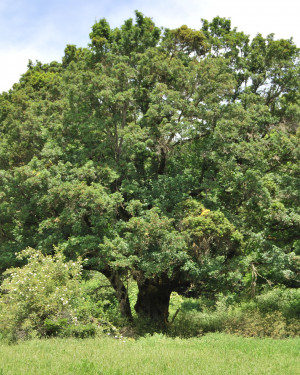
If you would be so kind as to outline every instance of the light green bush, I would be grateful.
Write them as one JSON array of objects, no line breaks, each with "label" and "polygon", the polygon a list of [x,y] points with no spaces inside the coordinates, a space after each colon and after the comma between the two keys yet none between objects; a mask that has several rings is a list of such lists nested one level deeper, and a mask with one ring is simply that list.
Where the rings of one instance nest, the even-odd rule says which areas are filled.
[{"label": "light green bush", "polygon": [[[80,284],[81,279],[82,265],[80,260],[66,262],[62,253],[58,249],[53,256],[45,255],[40,251],[29,248],[17,255],[22,259],[27,258],[27,264],[20,268],[13,268],[6,271],[4,281],[1,286],[0,305],[0,333],[10,341],[52,335],[71,335],[76,336],[76,326],[81,335],[87,335],[81,326],[89,324],[91,318],[88,304]],[[95,332],[90,327],[85,331]]]},{"label": "light green bush", "polygon": [[86,298],[86,305],[88,305],[88,309],[93,316],[98,319],[102,322],[107,326],[109,321],[115,325],[122,325],[122,318],[120,313],[118,301],[116,297],[115,292],[107,278],[99,272],[95,271],[89,271],[85,279],[81,283],[81,287]]},{"label": "light green bush", "polygon": [[300,319],[300,289],[281,289],[277,288],[269,291],[256,297],[256,303],[259,310],[263,313],[271,313],[275,311],[280,311],[285,318],[290,319]]}]

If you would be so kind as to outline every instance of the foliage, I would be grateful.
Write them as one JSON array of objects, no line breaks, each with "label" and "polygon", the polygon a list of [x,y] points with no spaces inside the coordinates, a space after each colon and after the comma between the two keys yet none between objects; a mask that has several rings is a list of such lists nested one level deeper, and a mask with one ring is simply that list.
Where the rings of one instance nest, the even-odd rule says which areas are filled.
[{"label": "foliage", "polygon": [[174,306],[180,310],[174,321],[169,327],[168,334],[172,336],[188,337],[201,336],[209,332],[223,332],[250,337],[265,337],[280,338],[291,337],[299,335],[300,326],[299,321],[300,314],[299,297],[299,289],[274,289],[257,296],[254,300],[237,302],[232,295],[225,296],[220,294],[214,305],[204,299],[194,299],[181,300],[179,304],[171,301],[171,305],[174,311]]},{"label": "foliage", "polygon": [[100,273],[91,271],[85,272],[83,270],[83,278],[80,283],[83,295],[85,296],[85,301],[88,305],[87,309],[96,322],[100,325],[103,331],[107,333],[116,334],[117,327],[121,328],[127,322],[121,316],[117,298],[114,290],[107,278]]},{"label": "foliage", "polygon": [[11,340],[57,335],[72,335],[76,337],[83,337],[95,334],[96,326],[89,323],[91,317],[80,282],[82,267],[81,261],[67,262],[61,252],[57,249],[54,256],[44,255],[39,250],[26,249],[17,256],[21,258],[27,258],[28,263],[22,267],[10,269],[5,272],[6,277],[1,286],[0,311],[0,330],[4,336]]}]

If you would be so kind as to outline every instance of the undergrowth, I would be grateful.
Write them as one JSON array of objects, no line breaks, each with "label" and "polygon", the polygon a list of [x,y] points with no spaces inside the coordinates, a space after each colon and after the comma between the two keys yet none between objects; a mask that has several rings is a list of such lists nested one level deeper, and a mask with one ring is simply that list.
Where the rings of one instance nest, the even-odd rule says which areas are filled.
[{"label": "undergrowth", "polygon": [[200,336],[209,332],[222,332],[251,337],[263,337],[282,338],[299,336],[300,330],[300,290],[294,289],[273,289],[256,297],[250,301],[236,302],[232,299],[224,296],[220,296],[213,306],[210,301],[198,299],[180,299],[179,295],[174,295],[171,304],[171,317],[176,308],[180,310],[173,322],[168,328],[168,334],[172,336],[187,337]]}]

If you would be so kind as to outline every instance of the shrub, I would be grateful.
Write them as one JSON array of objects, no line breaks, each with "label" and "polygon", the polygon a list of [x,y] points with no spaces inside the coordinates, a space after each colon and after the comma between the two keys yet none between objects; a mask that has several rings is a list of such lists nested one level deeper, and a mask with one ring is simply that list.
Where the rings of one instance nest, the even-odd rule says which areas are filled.
[{"label": "shrub", "polygon": [[63,333],[59,336],[67,337],[84,338],[90,337],[94,337],[96,335],[97,327],[93,324],[89,323],[89,324],[72,325],[68,325],[62,332]]},{"label": "shrub", "polygon": [[288,320],[278,311],[271,313],[263,314],[258,310],[245,313],[233,314],[226,322],[223,330],[228,333],[251,337],[266,337],[279,338],[294,337],[300,334],[300,324],[298,320],[294,319]]},{"label": "shrub", "polygon": [[256,302],[257,306],[260,312],[265,313],[271,313],[275,311],[280,311],[285,318],[290,319],[300,319],[300,289],[274,289],[258,296],[257,295]]},{"label": "shrub", "polygon": [[81,287],[86,298],[86,306],[88,303],[88,308],[94,317],[101,320],[101,323],[104,319],[104,324],[108,326],[108,322],[111,322],[115,325],[119,325],[120,322],[122,326],[122,318],[120,314],[119,306],[118,301],[116,297],[115,292],[107,278],[99,272],[93,271],[89,271],[86,278],[81,283]]},{"label": "shrub", "polygon": [[195,300],[184,300],[181,306],[181,311],[170,326],[168,330],[169,335],[174,336],[187,337],[198,336],[210,332],[222,331],[228,333],[251,337],[267,337],[278,338],[293,337],[299,335],[300,331],[300,290],[292,289],[274,289],[258,296],[253,300],[241,303],[237,303],[231,298],[220,295],[213,308],[206,306],[201,299]]},{"label": "shrub", "polygon": [[[81,260],[66,262],[62,252],[57,249],[53,256],[43,255],[40,251],[29,248],[17,255],[20,259],[27,258],[27,264],[20,268],[13,268],[6,271],[6,277],[1,286],[0,305],[0,331],[4,337],[12,341],[36,337],[50,336],[69,333],[74,336],[75,328],[70,330],[70,326],[77,327],[90,323],[90,315],[88,302],[85,298],[80,284],[82,267]],[[78,327],[79,331],[84,329]]]}]

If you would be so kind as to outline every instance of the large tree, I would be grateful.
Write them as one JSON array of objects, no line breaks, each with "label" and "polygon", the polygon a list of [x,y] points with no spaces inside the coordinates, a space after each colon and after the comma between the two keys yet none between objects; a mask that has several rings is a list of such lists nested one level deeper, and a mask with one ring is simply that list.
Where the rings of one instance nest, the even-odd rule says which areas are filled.
[{"label": "large tree", "polygon": [[68,45],[61,63],[42,64],[29,62],[27,71],[9,92],[0,95],[0,248],[1,270],[17,263],[15,254],[30,245],[51,254],[54,245],[60,247],[70,259],[80,255],[87,259],[86,268],[102,272],[110,281],[116,292],[122,315],[132,318],[125,280],[130,276],[136,280],[139,290],[135,308],[138,314],[162,323],[167,321],[170,295],[172,291],[184,292],[192,288],[199,293],[215,293],[228,290],[240,290],[249,284],[254,273],[263,284],[265,280],[294,287],[298,286],[300,217],[299,208],[299,51],[291,40],[275,40],[272,34],[265,39],[259,34],[251,41],[247,35],[232,28],[229,20],[217,17],[210,23],[204,19],[202,30],[193,30],[185,26],[172,30],[157,28],[151,19],[136,11],[136,20],[128,19],[121,28],[111,29],[105,18],[95,23],[90,34],[91,44],[83,49]]}]

